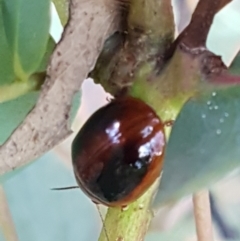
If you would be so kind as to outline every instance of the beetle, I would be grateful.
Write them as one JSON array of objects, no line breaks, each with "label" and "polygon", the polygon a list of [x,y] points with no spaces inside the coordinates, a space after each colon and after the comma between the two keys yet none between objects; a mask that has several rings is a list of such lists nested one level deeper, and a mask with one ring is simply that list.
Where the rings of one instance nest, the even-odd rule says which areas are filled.
[{"label": "beetle", "polygon": [[87,121],[80,130],[73,141],[72,146],[72,160],[75,177],[80,188],[91,198],[93,202],[103,204],[107,206],[125,206],[139,198],[153,183],[160,174],[162,169],[164,152],[166,143],[164,129],[164,124],[152,108],[141,100],[137,98],[126,96],[128,97],[120,97],[115,99],[95,112]]}]

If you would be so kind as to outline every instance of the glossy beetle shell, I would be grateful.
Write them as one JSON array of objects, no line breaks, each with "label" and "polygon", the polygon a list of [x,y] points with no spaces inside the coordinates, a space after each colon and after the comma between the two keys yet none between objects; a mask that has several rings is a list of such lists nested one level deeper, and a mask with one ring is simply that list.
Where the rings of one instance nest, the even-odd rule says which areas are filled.
[{"label": "glossy beetle shell", "polygon": [[130,97],[127,97],[114,100],[94,113],[84,125],[75,138],[72,145],[72,157],[75,176],[80,187],[94,202],[104,204],[108,206],[123,206],[132,202],[142,195],[153,183],[159,175],[162,167],[165,142],[164,125],[155,113],[154,110],[142,101],[138,99]]}]

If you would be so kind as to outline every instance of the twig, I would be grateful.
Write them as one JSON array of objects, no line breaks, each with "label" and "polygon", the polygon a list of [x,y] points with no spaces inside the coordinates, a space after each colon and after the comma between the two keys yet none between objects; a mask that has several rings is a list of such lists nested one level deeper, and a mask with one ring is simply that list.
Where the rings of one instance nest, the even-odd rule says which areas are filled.
[{"label": "twig", "polygon": [[72,0],[70,6],[71,17],[60,42],[57,46],[51,58],[46,79],[43,85],[40,96],[36,105],[23,122],[14,132],[11,136],[0,148],[0,175],[28,163],[34,159],[40,156],[49,150],[71,134],[70,121],[70,115],[72,102],[74,97],[79,90],[83,81],[95,64],[104,42],[106,38],[114,32],[118,27],[119,18],[118,13],[117,4],[109,0],[88,1],[82,0]]},{"label": "twig", "polygon": [[185,42],[183,43],[190,48],[198,48],[205,47],[206,40],[215,15],[218,11],[219,11],[232,0],[217,0],[213,1],[205,0],[200,0],[192,16],[191,22],[190,23],[181,36],[181,42]]},{"label": "twig", "polygon": [[195,218],[196,228],[198,241],[213,241],[212,223],[211,216],[210,203],[209,198],[209,194],[208,190],[203,190],[193,195],[194,214]]},{"label": "twig", "polygon": [[2,186],[0,186],[0,230],[1,230],[4,237],[6,241],[18,241],[17,235],[16,232],[13,221],[11,217],[10,211],[8,205],[7,200],[5,196],[4,190]]}]

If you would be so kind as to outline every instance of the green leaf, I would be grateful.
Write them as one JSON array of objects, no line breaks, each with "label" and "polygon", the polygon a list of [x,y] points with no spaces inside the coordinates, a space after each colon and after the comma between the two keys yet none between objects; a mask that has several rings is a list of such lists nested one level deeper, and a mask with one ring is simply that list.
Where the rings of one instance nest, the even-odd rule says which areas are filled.
[{"label": "green leaf", "polygon": [[0,145],[1,145],[9,138],[12,133],[25,118],[26,116],[34,106],[35,105],[39,95],[39,92],[34,91],[36,92],[31,92],[25,95],[13,100],[0,104]]},{"label": "green leaf", "polygon": [[11,51],[8,45],[8,43],[6,37],[2,19],[2,12],[1,1],[0,3],[0,86],[2,85],[9,84],[14,81],[15,77],[13,68],[12,64],[13,60]]},{"label": "green leaf", "polygon": [[36,71],[37,72],[45,72],[47,68],[51,55],[52,54],[56,44],[52,37],[50,35],[49,37],[46,50],[45,51],[44,55],[38,68]]},{"label": "green leaf", "polygon": [[240,165],[240,87],[237,86],[220,90],[214,92],[201,95],[196,99],[191,99],[185,104],[178,117],[173,127],[166,149],[162,179],[159,188],[154,204],[156,206],[179,198],[192,193],[202,188],[210,185],[221,178],[229,172]]},{"label": "green leaf", "polygon": [[33,91],[39,90],[45,78],[45,74],[39,73],[40,74],[35,74],[31,76],[29,80],[25,82],[20,82],[18,81],[8,85],[4,85],[0,86],[0,104],[17,98],[20,96],[21,96]]},{"label": "green leaf", "polygon": [[6,34],[10,46],[12,51],[13,57],[13,65],[16,76],[21,80],[27,80],[30,75],[33,74],[38,67],[43,56],[45,52],[46,47],[49,36],[50,16],[50,0],[2,0],[2,9],[3,21]]}]

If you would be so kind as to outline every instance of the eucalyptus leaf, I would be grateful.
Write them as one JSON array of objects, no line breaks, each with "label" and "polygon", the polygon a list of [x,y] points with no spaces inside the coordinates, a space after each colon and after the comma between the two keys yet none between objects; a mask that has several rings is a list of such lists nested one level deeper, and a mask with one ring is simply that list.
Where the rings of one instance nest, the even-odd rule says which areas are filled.
[{"label": "eucalyptus leaf", "polygon": [[50,35],[49,37],[46,49],[44,55],[38,68],[36,71],[37,72],[42,72],[46,71],[48,64],[49,63],[51,54],[52,54],[56,44],[52,37]]},{"label": "eucalyptus leaf", "polygon": [[46,47],[49,36],[50,18],[50,0],[2,0],[2,13],[4,26],[6,34],[13,56],[13,65],[16,76],[21,80],[27,80],[30,75],[35,72],[38,67],[45,52]]},{"label": "eucalyptus leaf", "polygon": [[184,106],[176,120],[171,133],[166,149],[162,178],[156,198],[154,202],[154,206],[158,206],[168,201],[175,200],[210,185],[221,178],[226,174],[236,168],[240,165],[240,85],[219,90],[215,92],[203,94],[194,99],[189,100]]},{"label": "eucalyptus leaf", "polygon": [[13,61],[12,54],[7,41],[3,24],[2,13],[1,1],[0,3],[0,85],[11,84],[9,83],[13,82],[15,77],[12,63]]},{"label": "eucalyptus leaf", "polygon": [[9,138],[12,133],[25,118],[26,116],[35,105],[39,95],[39,92],[34,91],[36,92],[31,92],[25,95],[13,100],[0,104],[0,145],[1,145]]}]

